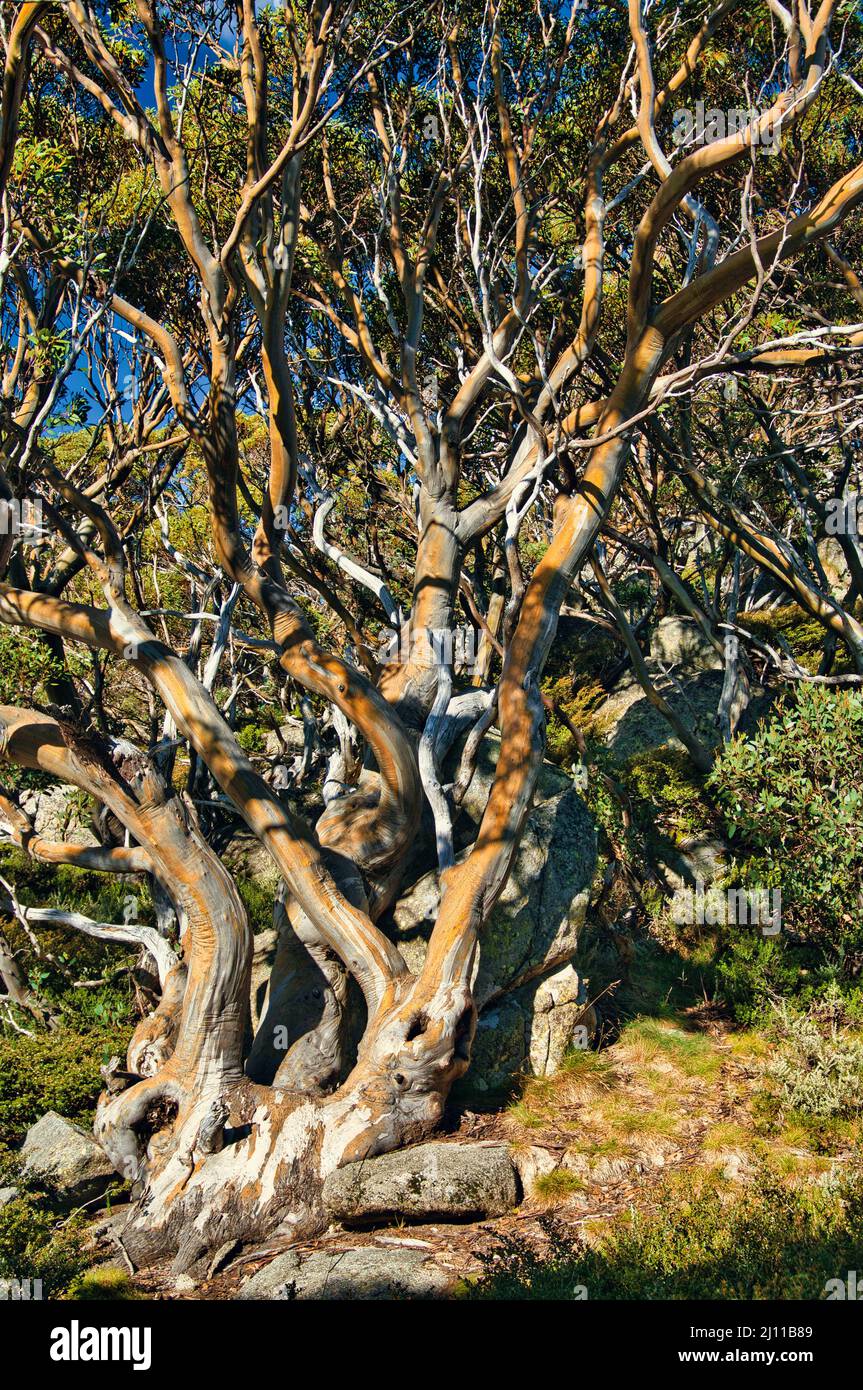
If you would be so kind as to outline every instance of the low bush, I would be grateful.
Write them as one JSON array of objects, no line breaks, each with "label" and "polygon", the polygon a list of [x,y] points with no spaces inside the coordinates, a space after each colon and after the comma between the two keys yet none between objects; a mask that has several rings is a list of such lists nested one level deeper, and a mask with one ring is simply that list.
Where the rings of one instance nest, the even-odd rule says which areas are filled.
[{"label": "low bush", "polygon": [[0,1278],[42,1280],[42,1297],[56,1297],[66,1292],[69,1287],[85,1270],[88,1260],[84,1247],[83,1233],[84,1217],[82,1213],[64,1216],[54,1211],[46,1195],[24,1192],[0,1209]]},{"label": "low bush", "polygon": [[859,1009],[863,941],[863,695],[802,684],[793,695],[784,696],[752,736],[733,739],[720,754],[708,779],[737,852],[734,877],[743,886],[782,891],[782,934],[773,941],[755,940],[741,932],[727,942],[726,956],[719,969],[720,982],[743,1021],[752,1021],[774,998],[790,995],[804,1005],[839,987],[852,1010]]},{"label": "low bush", "polygon": [[521,1235],[507,1235],[492,1253],[484,1256],[485,1274],[467,1293],[468,1298],[504,1300],[577,1299],[604,1300],[704,1299],[815,1300],[824,1297],[828,1279],[841,1278],[863,1263],[863,1173],[856,1171],[837,1184],[791,1187],[764,1169],[746,1188],[731,1190],[719,1179],[669,1179],[658,1189],[654,1210],[629,1214],[614,1222],[594,1245],[589,1245],[552,1215],[538,1218],[547,1240],[540,1251]]},{"label": "low bush", "polygon": [[116,1053],[124,1054],[126,1037],[114,1030],[80,1033],[61,1029],[56,1032],[26,1036],[0,1037],[0,1149],[19,1145],[28,1127],[50,1109],[71,1119],[87,1123],[92,1117],[96,1101],[103,1085],[99,1067]]},{"label": "low bush", "polygon": [[769,1073],[780,1084],[783,1103],[791,1110],[815,1117],[850,1117],[863,1109],[863,1041],[832,1023],[825,1027],[809,1016],[794,1014],[785,1006],[778,1011],[778,1030],[781,1040],[781,1050],[768,1066]]}]

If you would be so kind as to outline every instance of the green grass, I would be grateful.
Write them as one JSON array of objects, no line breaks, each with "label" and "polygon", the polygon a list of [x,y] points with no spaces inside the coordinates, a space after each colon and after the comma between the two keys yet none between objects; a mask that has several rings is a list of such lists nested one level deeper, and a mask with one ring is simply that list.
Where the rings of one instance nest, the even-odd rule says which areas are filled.
[{"label": "green grass", "polygon": [[103,1301],[133,1300],[143,1297],[134,1287],[128,1274],[123,1270],[112,1267],[99,1267],[87,1271],[76,1278],[70,1286],[68,1297],[76,1301]]},{"label": "green grass", "polygon": [[733,1121],[720,1121],[714,1125],[705,1133],[702,1143],[705,1150],[711,1152],[717,1152],[727,1149],[748,1149],[752,1142],[752,1136],[740,1125]]},{"label": "green grass", "polygon": [[637,1212],[610,1223],[591,1246],[550,1216],[540,1218],[547,1240],[540,1250],[519,1235],[504,1238],[493,1255],[485,1257],[486,1275],[466,1292],[467,1298],[503,1300],[574,1299],[578,1285],[586,1287],[590,1300],[709,1299],[817,1300],[823,1297],[826,1283],[863,1264],[863,1176],[859,1170],[833,1188],[815,1184],[792,1187],[775,1172],[763,1169],[749,1186],[731,1191],[718,1177],[666,1180],[657,1191],[655,1208],[649,1213]]},{"label": "green grass", "polygon": [[559,1070],[567,1075],[588,1081],[593,1085],[604,1089],[613,1087],[616,1083],[611,1063],[605,1054],[587,1049],[576,1049],[566,1055]]},{"label": "green grass", "polygon": [[626,1026],[621,1032],[620,1043],[635,1047],[645,1062],[659,1058],[666,1060],[688,1077],[710,1079],[717,1075],[721,1066],[721,1060],[710,1038],[702,1034],[688,1032],[663,1020],[641,1017]]},{"label": "green grass", "polygon": [[681,1116],[668,1103],[660,1103],[648,1108],[637,1107],[627,1096],[621,1095],[606,1103],[592,1115],[591,1119],[620,1138],[631,1140],[638,1138],[670,1137],[678,1132]]},{"label": "green grass", "polygon": [[558,1168],[537,1178],[533,1185],[533,1194],[542,1201],[555,1202],[561,1201],[574,1194],[584,1190],[585,1186],[584,1180],[570,1170],[562,1168]]}]

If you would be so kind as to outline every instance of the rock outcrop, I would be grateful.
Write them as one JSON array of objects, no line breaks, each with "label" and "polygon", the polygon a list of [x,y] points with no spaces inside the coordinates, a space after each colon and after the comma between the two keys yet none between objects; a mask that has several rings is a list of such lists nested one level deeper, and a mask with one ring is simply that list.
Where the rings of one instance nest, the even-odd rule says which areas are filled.
[{"label": "rock outcrop", "polygon": [[317,1251],[305,1257],[292,1250],[280,1255],[245,1282],[237,1296],[240,1300],[381,1300],[421,1298],[425,1299],[443,1296],[454,1282],[453,1277],[434,1263],[426,1251],[406,1244],[385,1248],[365,1246],[339,1251]]},{"label": "rock outcrop", "polygon": [[67,1206],[79,1206],[99,1198],[117,1178],[113,1165],[94,1139],[82,1128],[55,1112],[49,1110],[27,1133],[21,1151],[24,1176],[50,1186]]},{"label": "rock outcrop", "polygon": [[348,1226],[379,1224],[402,1217],[415,1221],[472,1220],[504,1214],[516,1205],[519,1195],[516,1172],[506,1146],[499,1144],[431,1142],[341,1167],[326,1177],[323,1189],[323,1202],[330,1216]]},{"label": "rock outcrop", "polygon": [[[504,1090],[519,1073],[551,1075],[571,1048],[584,1040],[578,1029],[593,1025],[585,989],[573,962],[584,920],[596,861],[596,827],[570,778],[561,769],[544,763],[512,871],[482,935],[474,990],[480,1014],[471,1067],[457,1094]],[[381,923],[398,945],[413,972],[421,968],[440,903],[439,874],[434,870],[427,872],[402,894],[394,909]],[[473,840],[487,800],[499,748],[498,738],[486,737],[481,748],[476,772],[462,806],[462,834]]]}]

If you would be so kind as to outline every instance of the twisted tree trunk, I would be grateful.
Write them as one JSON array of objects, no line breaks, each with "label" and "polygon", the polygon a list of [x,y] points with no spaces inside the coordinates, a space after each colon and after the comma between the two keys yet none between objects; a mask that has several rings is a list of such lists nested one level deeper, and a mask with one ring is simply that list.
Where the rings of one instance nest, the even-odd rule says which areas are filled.
[{"label": "twisted tree trunk", "polygon": [[[563,602],[610,510],[637,426],[679,335],[781,261],[830,233],[863,199],[863,165],[839,178],[815,206],[760,235],[740,238],[717,265],[715,223],[693,196],[700,179],[750,155],[754,142],[801,118],[826,74],[831,0],[806,18],[789,86],[748,129],[689,152],[672,167],[659,145],[655,120],[737,0],[720,0],[697,33],[679,70],[657,92],[640,4],[628,6],[637,67],[596,132],[586,174],[584,293],[578,330],[528,399],[509,361],[536,301],[527,187],[505,95],[505,62],[496,36],[488,52],[502,156],[514,210],[513,299],[493,320],[479,193],[485,159],[466,111],[454,34],[447,40],[467,134],[461,163],[450,148],[419,238],[403,235],[398,174],[385,190],[392,262],[405,310],[398,379],[375,350],[360,306],[336,260],[337,282],[356,312],[364,361],[411,427],[419,492],[419,537],[407,660],[384,671],[378,685],[321,645],[283,582],[278,515],[293,505],[299,460],[286,327],[299,224],[301,161],[314,132],[333,70],[337,7],[312,8],[282,149],[269,161],[266,112],[269,77],[253,3],[240,6],[242,90],[248,124],[247,171],[232,227],[223,245],[209,245],[170,88],[162,5],[140,0],[135,8],[151,51],[155,114],[143,109],[102,35],[95,10],[77,0],[66,5],[22,4],[10,28],[0,111],[0,190],[11,171],[30,40],[40,18],[61,12],[101,80],[96,86],[40,29],[44,57],[83,88],[152,167],[200,293],[201,322],[184,348],[166,327],[115,293],[115,282],[56,253],[62,280],[118,314],[155,350],[175,418],[205,463],[215,560],[265,621],[280,671],[339,711],[362,735],[369,762],[348,794],[331,799],[313,831],[292,814],[247,758],[207,688],[131,607],[126,596],[125,547],[95,484],[81,491],[45,460],[41,476],[63,503],[50,511],[76,566],[88,565],[106,598],[104,609],[66,601],[32,580],[0,585],[0,621],[112,654],[137,668],[183,738],[270,855],[282,880],[280,942],[263,1019],[249,1046],[250,928],[237,887],[201,832],[192,805],[174,791],[151,760],[128,743],[86,735],[48,713],[0,708],[0,756],[84,789],[127,829],[133,848],[80,852],[76,862],[110,870],[150,872],[186,928],[157,1009],[134,1033],[123,1072],[111,1072],[96,1115],[96,1136],[137,1195],[123,1243],[139,1263],[171,1253],[180,1271],[227,1242],[259,1240],[278,1230],[308,1237],[324,1225],[322,1182],[338,1166],[397,1148],[435,1131],[454,1082],[468,1067],[477,1014],[472,992],[483,929],[505,883],[531,802],[545,744],[541,676]],[[435,785],[434,742],[446,700],[433,635],[451,630],[463,556],[505,518],[512,593],[503,621],[505,649],[497,696],[501,743],[494,781],[471,853],[443,872],[441,904],[423,967],[416,976],[377,923],[418,836],[423,787],[417,743],[420,734],[426,790]],[[477,190],[474,230],[464,238],[483,300],[481,350],[436,426],[424,412],[416,360],[441,208],[456,175],[472,168]],[[559,410],[559,397],[591,358],[602,306],[606,172],[638,140],[660,182],[632,237],[624,361],[609,397]],[[239,514],[238,372],[242,296],[257,330],[268,397],[269,471],[258,527],[248,546]],[[719,506],[694,465],[687,475],[714,528],[782,581],[863,660],[861,624],[792,570],[779,549],[736,510]],[[493,387],[506,389],[520,420],[504,470],[461,511],[458,507],[461,437]],[[569,471],[554,504],[554,534],[525,585],[517,550],[518,528],[551,463]],[[707,235],[678,292],[653,303],[661,238],[681,210]],[[385,98],[369,57],[364,71],[379,146],[395,171]],[[346,1014],[350,976],[362,992],[368,1021],[355,1057],[349,1055]],[[316,1009],[298,1008],[297,958],[315,963],[320,995]],[[29,428],[49,390],[34,372],[18,429]],[[609,133],[638,86],[637,122],[612,144]],[[55,253],[25,218],[12,229],[41,258]],[[27,839],[32,852],[62,860],[70,855]],[[282,1054],[273,1034],[284,1027],[291,1045]]]}]

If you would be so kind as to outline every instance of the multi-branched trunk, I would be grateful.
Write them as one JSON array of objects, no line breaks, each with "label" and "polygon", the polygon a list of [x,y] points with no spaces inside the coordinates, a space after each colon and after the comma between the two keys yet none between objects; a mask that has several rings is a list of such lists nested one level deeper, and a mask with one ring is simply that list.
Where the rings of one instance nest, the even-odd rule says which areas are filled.
[{"label": "multi-branched trunk", "polygon": [[[464,982],[412,978],[389,947],[389,965],[374,976],[363,975],[370,1020],[356,1062],[343,1085],[327,1094],[307,1066],[294,1065],[294,1085],[284,1079],[294,1048],[287,1054],[272,1085],[258,1084],[244,1074],[244,1048],[248,1033],[251,934],[243,905],[229,874],[207,845],[183,799],[168,791],[151,762],[126,743],[98,742],[47,716],[9,707],[1,709],[5,757],[80,787],[108,807],[145,851],[152,874],[169,892],[183,927],[182,956],[168,975],[159,1009],[138,1026],[130,1044],[121,1083],[110,1070],[95,1124],[96,1135],[122,1175],[136,1185],[139,1198],[125,1241],[140,1260],[174,1250],[182,1268],[225,1240],[260,1237],[283,1223],[300,1233],[320,1227],[319,1191],[324,1175],[339,1164],[386,1150],[429,1132],[437,1125],[450,1084],[466,1068],[474,1018],[469,989]],[[272,1027],[272,1013],[261,1027]]]},{"label": "multi-branched trunk", "polygon": [[[529,403],[507,361],[537,302],[529,277],[530,215],[504,95],[504,66],[496,39],[488,56],[515,221],[516,295],[495,326],[484,311],[481,352],[434,429],[423,411],[416,370],[425,288],[452,170],[439,179],[414,263],[406,254],[398,176],[387,182],[391,249],[407,315],[398,380],[370,343],[359,304],[357,341],[377,379],[393,392],[416,440],[420,530],[407,660],[384,671],[378,686],[319,645],[283,584],[276,514],[293,504],[299,460],[285,329],[298,227],[300,164],[314,124],[335,9],[327,5],[310,28],[286,141],[273,163],[267,160],[267,68],[252,4],[242,5],[244,97],[250,134],[247,175],[228,240],[211,248],[194,202],[190,165],[171,106],[161,6],[142,0],[135,6],[153,55],[156,121],[141,107],[86,5],[24,4],[10,29],[0,115],[0,188],[11,171],[30,37],[47,14],[63,10],[105,87],[98,89],[105,113],[151,164],[197,280],[209,351],[207,399],[188,385],[187,353],[165,327],[115,293],[115,284],[61,256],[62,276],[128,321],[157,351],[174,414],[206,464],[215,558],[268,625],[280,667],[301,689],[334,707],[358,730],[369,756],[355,787],[328,805],[313,832],[295,818],[246,757],[206,688],[130,607],[126,599],[124,546],[103,504],[49,470],[50,486],[84,523],[82,533],[63,523],[76,562],[89,565],[107,599],[103,610],[2,583],[0,620],[60,642],[80,643],[135,663],[184,739],[273,859],[281,878],[279,946],[262,1023],[249,1035],[251,932],[236,886],[202,835],[192,808],[130,744],[88,737],[42,712],[0,709],[0,756],[84,789],[124,825],[135,850],[126,871],[147,871],[171,898],[183,931],[176,963],[168,963],[160,1006],[136,1030],[123,1068],[109,1068],[95,1133],[137,1197],[123,1243],[141,1261],[171,1252],[182,1269],[229,1242],[321,1229],[323,1179],[335,1168],[424,1137],[439,1124],[451,1086],[468,1066],[476,1013],[471,991],[482,934],[516,851],[542,756],[544,719],[539,679],[565,597],[611,507],[628,451],[628,441],[681,334],[777,264],[831,232],[863,199],[863,168],[840,177],[815,206],[756,236],[731,236],[729,253],[715,265],[714,223],[693,195],[701,179],[749,156],[756,142],[801,119],[821,85],[828,62],[829,0],[819,7],[769,5],[790,33],[791,84],[749,128],[683,155],[672,169],[655,130],[663,102],[689,79],[702,48],[735,1],[721,0],[703,23],[677,73],[658,94],[639,3],[628,6],[637,73],[597,128],[585,184],[584,293],[579,327]],[[422,970],[415,976],[376,922],[397,893],[420,830],[428,717],[444,690],[432,634],[451,628],[461,563],[472,544],[502,523],[512,591],[503,625],[505,655],[496,697],[501,744],[494,781],[474,846],[442,875],[442,900]],[[640,141],[659,182],[632,238],[625,359],[608,399],[583,401],[560,419],[560,400],[591,356],[603,302],[603,180],[620,155]],[[258,325],[272,453],[259,525],[249,552],[238,513],[237,304],[245,294]],[[715,528],[783,582],[863,660],[860,624],[795,575],[780,549],[736,510],[721,506],[691,460],[686,477]],[[461,429],[502,383],[523,422],[499,480],[458,510]],[[553,538],[525,585],[518,560],[518,526],[554,452],[585,450],[586,467],[556,499]],[[662,235],[682,208],[694,222],[691,263],[682,288],[657,304],[654,268]],[[379,84],[366,72],[375,128],[388,162],[394,156]],[[348,1016],[350,978],[364,998],[365,1032],[353,1051]],[[44,57],[90,91],[91,83],[40,30]],[[638,91],[637,123],[613,141],[611,127]],[[26,219],[12,228],[40,258],[50,250]],[[316,974],[318,1007],[311,1010],[297,963]],[[479,283],[485,283],[479,219],[471,243]],[[473,121],[462,102],[467,160],[475,155]],[[457,104],[462,84],[458,54],[450,39]],[[286,1030],[290,1046],[283,1053],[273,1044],[276,1029]],[[338,259],[333,274],[352,302]]]},{"label": "multi-branched trunk", "polygon": [[[397,715],[341,663],[318,652],[301,632],[290,660],[312,664],[318,682],[347,702],[379,757],[377,798],[348,796],[328,809],[320,839],[308,835],[249,763],[210,697],[179,658],[162,645],[109,584],[110,609],[104,612],[4,588],[0,600],[4,617],[118,652],[130,652],[193,747],[271,854],[285,882],[284,952],[305,944],[322,973],[321,1011],[273,1069],[269,1033],[290,1010],[291,992],[275,972],[260,1034],[247,1054],[251,935],[237,890],[180,797],[168,790],[150,762],[125,743],[103,746],[48,717],[17,709],[2,709],[5,757],[81,787],[109,808],[148,857],[154,877],[170,895],[184,929],[181,955],[155,1016],[142,1022],[129,1047],[124,1089],[112,1074],[95,1126],[99,1141],[140,1195],[123,1241],[140,1260],[171,1251],[182,1268],[230,1240],[259,1238],[279,1227],[300,1234],[320,1229],[322,1179],[340,1165],[388,1151],[431,1133],[440,1122],[451,1085],[467,1069],[476,1016],[471,990],[482,927],[504,884],[529,806],[545,740],[539,679],[565,593],[613,494],[625,450],[622,436],[599,448],[586,476],[588,491],[559,512],[558,531],[526,590],[498,689],[502,746],[491,796],[470,856],[446,872],[441,907],[422,971],[415,977],[367,911],[355,864],[375,846],[375,868],[397,866],[406,851],[404,826],[416,827],[417,773]],[[628,417],[652,379],[662,346],[648,335],[608,408],[610,425]],[[343,969],[353,974],[363,993],[368,1021],[355,1058],[335,1090],[343,1060]],[[342,856],[342,887],[327,866],[322,839],[352,850],[353,861]]]}]

